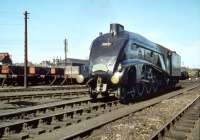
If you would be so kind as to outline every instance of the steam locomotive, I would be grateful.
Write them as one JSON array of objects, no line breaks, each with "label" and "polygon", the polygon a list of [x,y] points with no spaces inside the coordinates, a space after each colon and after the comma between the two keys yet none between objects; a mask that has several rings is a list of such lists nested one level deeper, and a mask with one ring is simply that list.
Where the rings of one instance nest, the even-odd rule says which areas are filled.
[{"label": "steam locomotive", "polygon": [[130,32],[124,30],[124,26],[119,24],[110,24],[110,32],[105,34],[101,34],[92,42],[89,60],[89,79],[88,84],[90,88],[90,97],[96,99],[99,93],[103,96],[108,96],[112,91],[116,91],[119,95],[121,101],[126,102],[133,98],[137,95],[142,96],[152,93],[156,93],[160,89],[173,88],[179,81],[181,74],[181,58],[176,52],[166,48],[158,44],[154,43],[150,41],[144,37],[138,34]]}]

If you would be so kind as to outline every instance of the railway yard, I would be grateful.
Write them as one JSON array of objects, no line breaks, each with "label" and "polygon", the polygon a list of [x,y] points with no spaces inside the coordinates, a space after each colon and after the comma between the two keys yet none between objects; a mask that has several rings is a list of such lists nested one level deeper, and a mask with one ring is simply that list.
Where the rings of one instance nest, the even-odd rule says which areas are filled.
[{"label": "railway yard", "polygon": [[122,0],[116,1],[110,0],[42,1],[36,3],[34,0],[20,2],[13,0],[11,4],[8,0],[0,2],[0,99],[0,140],[200,140],[200,50],[199,9],[200,1],[196,0],[184,1],[180,0],[172,1],[144,1]]},{"label": "railway yard", "polygon": [[200,55],[199,20],[199,9],[200,1],[195,0],[187,1],[159,1],[154,2],[144,1],[134,1],[130,0],[122,1],[107,0],[47,1],[36,2],[32,0],[20,2],[15,0],[11,2],[2,1],[0,5],[0,99],[0,140],[200,140]]},{"label": "railway yard", "polygon": [[113,96],[108,98],[101,96],[95,100],[90,98],[89,95],[87,86],[83,85],[51,86],[36,86],[25,89],[20,87],[0,88],[0,98],[1,102],[0,111],[0,139],[6,140],[13,139],[34,139],[38,140],[49,139],[71,139],[102,140],[130,140],[134,139],[139,140],[158,139],[162,138],[171,140],[176,139],[199,139],[200,115],[200,106],[199,102],[200,94],[200,80],[186,80],[180,82],[181,88],[179,87],[161,95],[157,94],[145,97],[141,97],[127,104],[122,104],[118,99]]},{"label": "railway yard", "polygon": [[166,140],[183,139],[200,140],[200,78],[199,80],[200,69],[196,70],[195,75],[191,76],[187,71],[181,71],[181,57],[178,53],[163,46],[155,43],[138,34],[124,30],[124,26],[118,23],[114,23],[110,25],[110,32],[105,34],[101,34],[92,42],[90,52],[89,60],[70,59],[70,63],[66,59],[50,66],[30,65],[26,64],[27,60],[26,57],[24,65],[17,65],[13,64],[9,54],[5,53],[0,54],[3,63],[0,67],[0,139],[5,140],[52,140],[75,139],[98,140],[155,140],[162,139]]}]

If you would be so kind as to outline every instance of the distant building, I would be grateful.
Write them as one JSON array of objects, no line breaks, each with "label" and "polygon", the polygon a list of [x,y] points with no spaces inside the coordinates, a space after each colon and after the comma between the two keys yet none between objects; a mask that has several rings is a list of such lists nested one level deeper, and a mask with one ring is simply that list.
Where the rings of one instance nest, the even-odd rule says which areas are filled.
[{"label": "distant building", "polygon": [[[53,59],[52,63],[51,61],[42,61],[40,64],[40,66],[45,67],[49,67],[53,66],[60,67],[64,67],[65,65],[65,60],[60,59],[56,58],[58,59]],[[78,59],[71,58],[67,58],[66,65],[67,66],[71,65],[75,66],[84,65],[88,65],[89,63],[89,61],[88,60]]]},{"label": "distant building", "polygon": [[[73,66],[78,65],[84,64],[82,65],[88,65],[89,63],[89,61],[87,60],[80,59],[68,58],[66,62],[66,65],[75,65]],[[65,60],[61,60],[58,64],[62,66],[65,66]]]},{"label": "distant building", "polygon": [[[12,65],[20,66],[24,66],[24,63],[15,63]],[[35,65],[31,62],[27,62],[29,63],[26,65],[30,66]]]},{"label": "distant building", "polygon": [[54,61],[56,66],[63,67],[66,65],[67,66],[71,65],[75,66],[82,65],[88,65],[89,63],[89,61],[88,60],[78,59],[71,58],[67,58],[66,64],[65,65],[65,60],[57,59],[55,60],[57,61]]},{"label": "distant building", "polygon": [[0,53],[0,64],[12,64],[12,61],[10,56],[9,53],[5,52],[7,53]]},{"label": "distant building", "polygon": [[185,67],[181,67],[181,71],[183,72],[187,72],[189,75],[189,77],[200,77],[200,68],[193,68]]},{"label": "distant building", "polygon": [[49,61],[41,61],[40,66],[45,67],[50,67],[54,64]]}]

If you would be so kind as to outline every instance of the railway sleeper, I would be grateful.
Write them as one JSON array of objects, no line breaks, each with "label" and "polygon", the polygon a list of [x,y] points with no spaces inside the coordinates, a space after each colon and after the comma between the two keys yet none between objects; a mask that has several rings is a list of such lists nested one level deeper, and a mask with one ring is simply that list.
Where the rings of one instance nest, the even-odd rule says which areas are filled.
[{"label": "railway sleeper", "polygon": [[65,118],[62,120],[63,124],[61,125],[66,126],[72,125],[73,121],[72,123],[73,118],[67,118],[69,117]]},{"label": "railway sleeper", "polygon": [[65,122],[67,121],[55,121],[50,124],[52,125],[59,126],[59,128],[66,126],[67,126],[67,125],[69,121]]},{"label": "railway sleeper", "polygon": [[52,131],[57,129],[62,127],[58,124],[54,123],[53,124],[49,124],[41,126],[40,128],[42,128],[46,130],[46,132],[52,132]]},{"label": "railway sleeper", "polygon": [[170,138],[178,140],[183,140],[187,139],[187,137],[186,133],[185,133],[181,131],[178,131],[174,130],[172,131],[171,131],[167,133],[166,134],[164,139],[169,139]]},{"label": "railway sleeper", "polygon": [[181,122],[182,123],[177,123],[176,126],[187,127],[188,128],[192,128],[193,129],[194,128],[194,124],[187,123]]},{"label": "railway sleeper", "polygon": [[176,122],[174,124],[165,135],[163,139],[165,140],[172,139],[184,140],[185,139],[192,139],[196,137],[199,138],[200,136],[199,132],[200,114],[200,110],[196,109],[194,110],[195,105],[191,109],[184,113],[180,119]]},{"label": "railway sleeper", "polygon": [[5,140],[23,140],[29,138],[29,133],[27,132],[20,132],[22,133],[13,134],[3,138],[1,139]]},{"label": "railway sleeper", "polygon": [[93,115],[95,114],[85,113],[81,114],[83,115],[74,116],[73,118],[73,122],[77,122],[77,123],[83,120],[86,120],[96,116]]},{"label": "railway sleeper", "polygon": [[[28,119],[30,119],[27,114],[22,115],[23,117],[17,120],[10,120],[6,123],[10,123],[11,127],[8,127],[8,131],[5,130],[5,134],[3,134],[4,136],[0,138],[5,138],[11,135],[17,134],[16,138],[23,139],[26,135],[24,134],[25,132],[31,135],[30,136],[30,137],[34,137],[34,135],[37,135],[46,132],[50,132],[63,126],[67,126],[72,124],[73,123],[77,123],[85,119],[89,119],[96,116],[99,112],[99,114],[106,110],[107,108],[107,111],[111,111],[111,107],[113,106],[116,107],[116,103],[114,101],[113,103],[107,104],[100,104],[89,106],[90,107],[80,109],[73,112],[68,112],[68,114],[64,108],[63,112],[54,112],[49,113],[45,108],[45,110],[44,110],[35,111],[40,114],[41,112],[41,115],[37,116],[39,120],[35,120],[33,117],[32,121],[28,122],[25,121]],[[11,121],[15,121],[17,128],[15,126],[13,126],[13,122]],[[36,114],[31,114],[31,116],[34,115]],[[47,113],[48,112],[48,114],[43,114],[46,113]],[[19,128],[20,126],[20,129],[18,129]],[[7,131],[7,135],[6,133]]]},{"label": "railway sleeper", "polygon": [[183,120],[195,121],[199,119],[199,116],[184,116]]},{"label": "railway sleeper", "polygon": [[194,113],[190,114],[187,115],[186,113],[186,116],[199,117],[200,117],[200,113]]},{"label": "railway sleeper", "polygon": [[11,140],[9,139],[14,140],[23,140],[27,138],[29,138],[29,134],[28,129],[29,131],[27,124],[25,123],[22,125],[16,125],[15,127],[19,128],[17,129],[13,129],[12,127],[12,129],[8,127],[6,128],[5,129],[1,139],[6,140]]},{"label": "railway sleeper", "polygon": [[[103,113],[102,110],[96,111],[92,113],[91,112],[92,109],[87,109],[83,111],[86,111],[81,114],[73,116],[75,117],[69,118],[65,118],[61,121],[53,121],[51,124],[53,128],[54,129],[50,129],[53,130],[56,128],[53,127],[57,126],[56,129],[64,126],[66,126],[70,125],[74,123],[78,123],[84,120],[86,120],[97,116]],[[110,108],[111,107],[107,107],[107,108],[103,110],[105,111],[111,111]]]},{"label": "railway sleeper", "polygon": [[[108,106],[103,109],[97,109],[98,107],[89,108],[85,110],[83,110],[82,114],[76,115],[72,118],[71,118],[70,122],[74,122],[77,123],[83,120],[85,120],[98,116],[104,112],[110,112],[111,110],[110,106]],[[93,113],[92,111],[93,109]]]},{"label": "railway sleeper", "polygon": [[180,121],[180,123],[186,123],[194,125],[196,121],[196,120],[191,119],[193,120],[191,120],[186,118],[182,118]]},{"label": "railway sleeper", "polygon": [[43,128],[34,128],[36,129],[31,129],[29,132],[30,137],[34,137],[41,134],[45,133],[47,131]]},{"label": "railway sleeper", "polygon": [[191,127],[179,126],[178,125],[174,127],[174,130],[178,131],[182,131],[187,133],[191,133],[192,132],[192,128]]}]

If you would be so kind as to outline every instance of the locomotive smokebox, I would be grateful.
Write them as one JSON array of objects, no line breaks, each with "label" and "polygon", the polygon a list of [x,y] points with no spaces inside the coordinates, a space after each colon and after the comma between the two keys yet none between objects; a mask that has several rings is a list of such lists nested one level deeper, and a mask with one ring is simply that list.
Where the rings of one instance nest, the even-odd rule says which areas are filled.
[{"label": "locomotive smokebox", "polygon": [[115,36],[120,32],[124,31],[124,26],[120,24],[114,23],[112,24],[110,24],[110,33],[111,33]]}]

